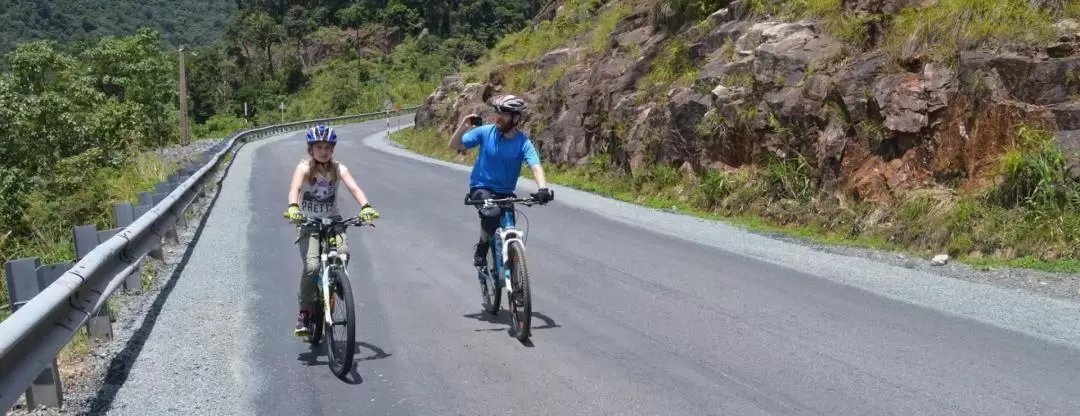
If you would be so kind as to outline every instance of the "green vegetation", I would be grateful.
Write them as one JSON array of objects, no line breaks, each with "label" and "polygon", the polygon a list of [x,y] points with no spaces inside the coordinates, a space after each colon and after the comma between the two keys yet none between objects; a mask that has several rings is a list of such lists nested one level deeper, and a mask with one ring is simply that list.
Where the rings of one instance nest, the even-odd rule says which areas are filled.
[{"label": "green vegetation", "polygon": [[82,0],[78,1],[58,0],[0,0],[0,20],[6,23],[0,27],[0,53],[10,52],[17,44],[40,40],[54,40],[64,45],[71,44],[73,50],[77,50],[81,44],[93,44],[99,37],[132,34],[141,26],[147,26],[161,32],[164,42],[174,46],[180,44],[197,45],[208,44],[219,39],[229,14],[237,8],[234,0],[188,0],[179,2],[167,0]]},{"label": "green vegetation", "polygon": [[[539,0],[469,0],[458,2],[405,0],[350,2],[327,0],[294,5],[241,2],[239,10],[229,21],[222,42],[193,49],[188,62],[189,89],[193,122],[208,126],[199,133],[224,135],[237,125],[244,125],[244,103],[251,109],[247,123],[258,125],[311,118],[381,110],[385,96],[403,106],[419,104],[446,76],[457,72],[462,64],[472,64],[506,33],[521,29],[542,4]],[[279,109],[279,103],[287,104],[283,115]]]},{"label": "green vegetation", "polygon": [[[609,15],[598,18],[594,13],[604,4],[604,0],[566,0],[562,5],[563,10],[558,13],[554,19],[541,21],[533,28],[514,32],[510,31],[496,43],[489,53],[480,58],[473,67],[463,70],[465,81],[479,82],[487,79],[489,75],[497,69],[506,65],[530,63],[539,59],[546,53],[566,45],[578,36],[590,32],[599,20],[599,26],[613,28],[618,19],[614,14],[628,14],[630,5],[621,5],[610,10]],[[609,40],[598,38],[604,34],[597,31],[596,39],[590,40],[589,49],[596,52],[602,48],[597,43]]]},{"label": "green vegetation", "polygon": [[[945,187],[891,192],[891,205],[834,200],[818,193],[819,172],[801,157],[777,158],[733,172],[706,171],[686,174],[672,166],[650,164],[635,173],[621,174],[605,153],[596,154],[588,166],[550,166],[550,181],[628,201],[734,222],[758,231],[780,232],[824,243],[906,251],[925,256],[945,251],[967,263],[981,267],[1004,265],[1059,271],[1080,271],[1080,240],[1080,183],[1065,167],[1064,158],[1047,131],[1026,127],[1018,129],[1016,145],[1001,158],[997,184],[982,190],[963,192]],[[851,52],[879,47],[899,62],[910,57],[951,63],[962,49],[1008,43],[1028,45],[1051,41],[1054,22],[1064,17],[1080,17],[1080,6],[1074,2],[1036,10],[1025,0],[939,0],[924,8],[910,7],[891,15],[847,10],[840,0],[753,0],[749,8],[755,15],[783,19],[816,18],[823,22],[824,28],[853,47]],[[593,56],[607,48],[598,38],[609,38],[618,20],[630,11],[629,2],[617,2],[621,10],[595,2],[569,1],[553,22],[507,36],[478,64],[464,71],[475,82],[499,72],[503,85],[517,92],[554,84],[559,76],[534,73],[531,63],[549,51],[576,41]],[[653,3],[648,15],[653,28],[682,33],[665,40],[638,87],[638,100],[662,103],[671,86],[691,86],[698,68],[687,56],[687,46],[708,30],[709,22],[702,20],[725,3],[712,0],[679,0]],[[408,148],[420,153],[467,164],[474,158],[451,152],[432,130],[405,130],[394,136]],[[749,104],[737,121],[706,117],[697,129],[711,140],[734,140],[747,132],[746,122],[756,119],[758,110]],[[868,122],[856,126],[860,136],[874,142],[883,140],[880,123]],[[786,125],[772,115],[765,115],[770,129],[791,139],[799,127]],[[749,74],[729,74],[727,85],[750,86]],[[539,114],[532,130],[541,127],[552,114]],[[734,43],[726,42],[722,50],[734,57]],[[565,74],[565,65],[553,69],[552,74]],[[627,128],[615,125],[623,138]],[[646,138],[646,147],[660,139]]]},{"label": "green vegetation", "polygon": [[[673,209],[686,214],[733,223],[760,232],[781,233],[819,243],[904,251],[926,257],[944,251],[975,267],[1011,266],[1054,271],[1080,272],[1080,181],[1066,174],[1061,152],[1053,146],[1052,136],[1044,131],[1024,128],[1015,147],[1002,159],[1001,173],[1007,185],[965,194],[945,188],[921,189],[896,195],[898,203],[889,205],[857,204],[844,208],[815,201],[814,173],[805,163],[774,161],[756,169],[744,169],[731,173],[708,171],[702,176],[684,174],[669,166],[655,165],[630,175],[617,175],[605,155],[596,156],[588,166],[547,165],[548,181],[598,194],[659,209]],[[407,129],[394,133],[393,139],[412,151],[458,163],[471,164],[476,154],[460,155],[446,147],[446,137],[436,137],[434,129]]]},{"label": "green vegetation", "polygon": [[904,9],[893,21],[893,25],[886,40],[886,46],[889,50],[905,54],[926,53],[936,58],[950,60],[960,50],[989,45],[998,45],[1005,42],[1030,43],[1051,41],[1055,38],[1053,13],[1046,10],[1033,9],[1026,0],[946,0],[924,10]]},{"label": "green vegetation", "polygon": [[[532,0],[466,0],[457,2],[404,0],[350,2],[333,0],[303,2],[197,1],[183,3],[110,1],[5,3],[0,15],[18,23],[0,31],[3,40],[56,39],[17,43],[0,62],[0,136],[0,262],[34,255],[45,263],[73,260],[72,226],[95,223],[101,229],[112,227],[111,204],[121,200],[131,201],[176,168],[147,152],[179,143],[178,44],[188,44],[184,52],[192,139],[220,138],[241,129],[287,121],[381,110],[385,96],[404,107],[420,104],[445,76],[455,73],[462,64],[471,64],[506,33],[522,28],[543,3]],[[0,304],[7,304],[4,280],[0,274]],[[104,33],[127,34],[119,37],[98,37]],[[278,107],[283,101],[288,106],[283,115]],[[244,117],[244,103],[248,103],[249,117]]]},{"label": "green vegetation", "polygon": [[137,201],[136,195],[165,176],[168,168],[154,158],[140,155],[142,150],[177,142],[178,111],[172,103],[176,101],[175,63],[157,46],[159,39],[153,31],[141,30],[135,35],[121,38],[107,37],[75,56],[58,51],[53,41],[41,41],[21,45],[5,56],[13,72],[0,75],[0,161],[0,229],[6,231],[0,243],[0,262],[23,256],[37,256],[47,263],[74,258],[69,227],[85,223],[109,224],[110,202],[122,200]]},{"label": "green vegetation", "polygon": [[[396,0],[273,2],[207,0],[181,3],[108,1],[66,2],[39,0],[29,3],[0,0],[0,15],[14,23],[0,30],[0,51],[9,50],[0,67],[0,141],[0,262],[31,255],[52,262],[74,258],[70,227],[88,222],[110,227],[110,205],[119,200],[130,200],[173,169],[145,152],[178,142],[177,45],[183,43],[193,138],[221,137],[243,128],[292,120],[380,110],[386,96],[404,107],[420,103],[445,77],[463,70],[472,82],[498,73],[516,92],[554,83],[574,63],[570,61],[539,75],[532,64],[550,50],[577,42],[586,58],[607,53],[616,25],[643,1],[566,0],[556,18],[521,31],[546,2],[537,0]],[[1057,270],[1079,270],[1080,193],[1045,131],[1023,129],[1016,147],[1002,158],[1002,186],[965,194],[949,189],[918,190],[892,196],[899,202],[888,206],[825,203],[816,193],[817,173],[801,160],[778,160],[736,172],[683,173],[671,166],[653,165],[631,175],[619,175],[606,155],[597,155],[589,166],[551,166],[551,181],[630,201],[715,218],[725,218],[758,230],[780,231],[820,241],[929,253],[944,249],[978,265],[1008,264]],[[1034,10],[1026,0],[941,0],[924,9],[908,8],[893,16],[847,11],[840,0],[752,0],[750,10],[784,18],[816,17],[825,22],[825,29],[858,48],[882,47],[896,58],[921,54],[950,61],[959,49],[1005,42],[1034,42],[1047,40],[1056,17],[1080,17],[1080,5],[1072,1],[1058,9]],[[697,69],[686,55],[689,38],[670,37],[651,66],[642,88],[656,93],[673,84],[691,84]],[[718,0],[655,1],[667,22],[698,22],[720,6]],[[453,154],[431,130],[407,130],[395,136],[414,151],[468,164],[472,158]],[[742,74],[732,75],[733,84],[747,85],[753,80]],[[881,44],[869,34],[882,29]],[[0,304],[6,304],[6,291],[0,286]],[[735,46],[729,41],[724,49],[733,56]],[[740,126],[722,126],[737,135]]]},{"label": "green vegetation", "polygon": [[692,84],[697,76],[699,68],[689,59],[687,51],[689,46],[686,40],[681,38],[673,38],[666,41],[660,53],[650,64],[650,69],[646,76],[638,81],[638,88],[641,93],[638,97],[638,104],[644,104],[649,101],[659,104],[667,103],[668,98],[665,93],[673,86],[688,86]]},{"label": "green vegetation", "polygon": [[[1063,7],[1032,8],[1033,3],[1026,0],[939,0],[926,7],[909,6],[894,15],[877,14],[846,10],[841,0],[803,0],[791,1],[769,0],[753,0],[750,7],[756,14],[777,16],[782,19],[815,18],[822,21],[826,30],[838,38],[860,48],[880,46],[894,58],[917,56],[948,62],[953,61],[960,50],[1011,43],[1018,45],[1028,45],[1047,42],[1055,39],[1054,22],[1065,17],[1080,17],[1080,2],[1062,2]],[[874,24],[885,33],[882,45],[875,45],[869,34]],[[705,0],[697,0],[697,3],[709,3]]]}]

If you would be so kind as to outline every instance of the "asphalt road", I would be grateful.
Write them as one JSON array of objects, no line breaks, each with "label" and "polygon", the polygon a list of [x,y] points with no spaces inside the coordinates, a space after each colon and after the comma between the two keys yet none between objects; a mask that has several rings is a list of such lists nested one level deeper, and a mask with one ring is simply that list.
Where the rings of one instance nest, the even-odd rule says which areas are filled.
[{"label": "asphalt road", "polygon": [[[289,175],[305,150],[299,133],[246,145],[239,154],[205,229],[126,382],[111,401],[112,414],[506,415],[511,414],[580,415],[1065,415],[1080,412],[1080,355],[1075,304],[825,254],[680,216],[654,212],[560,188],[552,205],[522,209],[529,220],[528,255],[535,311],[533,345],[523,345],[509,336],[506,311],[494,320],[482,314],[471,254],[478,226],[474,209],[461,205],[469,174],[461,170],[386,152],[387,145],[360,139],[385,130],[385,121],[342,128],[336,157],[348,165],[382,215],[376,228],[352,229],[350,270],[360,323],[356,373],[344,382],[328,372],[325,354],[292,336],[300,261],[290,226],[282,218]],[[345,213],[357,213],[358,206],[342,187]]]}]

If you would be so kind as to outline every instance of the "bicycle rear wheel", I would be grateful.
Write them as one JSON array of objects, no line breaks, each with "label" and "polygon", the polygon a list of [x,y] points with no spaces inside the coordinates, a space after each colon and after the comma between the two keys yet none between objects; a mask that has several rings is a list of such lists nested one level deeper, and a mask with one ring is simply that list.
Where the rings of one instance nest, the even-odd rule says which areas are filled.
[{"label": "bicycle rear wheel", "polygon": [[321,292],[320,292],[315,299],[310,302],[309,311],[310,311],[309,322],[310,335],[308,337],[308,342],[312,345],[318,345],[320,342],[323,334],[324,324],[324,310]]},{"label": "bicycle rear wheel", "polygon": [[[354,358],[355,348],[355,315],[353,293],[347,276],[343,273],[333,272],[331,282],[331,320],[333,324],[327,329],[328,345],[328,359],[331,370],[337,377],[342,377],[351,370]],[[344,329],[341,333],[337,332],[338,328]]]},{"label": "bicycle rear wheel", "polygon": [[514,288],[513,294],[508,297],[508,301],[513,325],[515,330],[515,337],[520,341],[524,341],[530,337],[531,331],[531,292],[528,271],[523,248],[520,242],[514,241],[508,245],[511,273],[511,278]]}]

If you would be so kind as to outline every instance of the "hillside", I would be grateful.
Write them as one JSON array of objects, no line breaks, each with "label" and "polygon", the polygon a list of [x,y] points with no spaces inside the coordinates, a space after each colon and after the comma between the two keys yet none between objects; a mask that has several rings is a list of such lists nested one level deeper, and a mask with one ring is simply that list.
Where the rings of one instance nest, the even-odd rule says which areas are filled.
[{"label": "hillside", "polygon": [[975,263],[1011,262],[1045,268],[1075,268],[1080,255],[1080,191],[1069,167],[1076,164],[1080,133],[1080,4],[1059,1],[991,0],[733,1],[565,0],[542,17],[546,20],[502,40],[486,57],[460,74],[443,79],[415,120],[432,149],[438,149],[459,119],[494,94],[510,92],[528,97],[534,109],[524,130],[531,132],[543,157],[564,183],[660,207],[695,211],[824,239],[933,254],[945,252]]},{"label": "hillside", "polygon": [[195,0],[179,1],[157,0],[140,1],[130,0],[90,0],[70,1],[48,0],[0,0],[0,20],[6,23],[0,27],[0,54],[10,51],[19,43],[41,40],[54,40],[62,44],[91,41],[102,36],[126,35],[134,33],[140,26],[148,26],[162,33],[162,39],[170,45],[186,44],[191,45],[208,44],[218,40],[223,32],[229,15],[237,8],[234,0]]},{"label": "hillside", "polygon": [[[462,63],[472,63],[505,33],[521,29],[543,4],[534,0],[466,0],[457,2],[404,0],[352,2],[333,0],[301,2],[189,2],[183,3],[102,1],[13,3],[0,0],[0,13],[9,18],[8,33],[31,33],[23,29],[31,27],[44,37],[65,38],[73,15],[90,20],[101,18],[117,24],[81,34],[85,41],[66,43],[51,38],[21,43],[0,55],[0,191],[0,263],[19,257],[36,257],[47,263],[74,259],[71,227],[93,223],[101,229],[112,228],[112,202],[136,199],[138,193],[171,172],[176,158],[158,158],[156,152],[179,143],[178,56],[175,36],[199,36],[208,41],[184,50],[192,144],[184,149],[197,149],[197,139],[220,139],[240,129],[286,121],[379,111],[386,97],[403,106],[417,105],[444,76],[455,72]],[[159,31],[147,26],[135,31],[122,24],[144,24],[148,19],[168,25],[170,15],[186,23]],[[0,320],[7,300],[3,273],[0,269]],[[222,18],[213,28],[199,24]],[[97,36],[107,30],[118,32],[117,36]],[[244,119],[244,104],[251,110]],[[283,115],[279,103],[287,104]]]},{"label": "hillside", "polygon": [[279,104],[286,103],[284,119],[291,120],[380,110],[386,97],[398,103],[418,103],[438,84],[443,76],[454,73],[462,63],[472,63],[506,33],[521,29],[543,3],[538,0],[464,0],[458,2],[406,0],[352,2],[325,0],[297,4],[254,2],[241,2],[239,10],[230,18],[220,42],[193,49],[189,59],[189,90],[193,122],[207,126],[199,133],[223,133],[244,125],[243,114],[244,102],[253,110],[249,121],[259,124],[280,122]]}]

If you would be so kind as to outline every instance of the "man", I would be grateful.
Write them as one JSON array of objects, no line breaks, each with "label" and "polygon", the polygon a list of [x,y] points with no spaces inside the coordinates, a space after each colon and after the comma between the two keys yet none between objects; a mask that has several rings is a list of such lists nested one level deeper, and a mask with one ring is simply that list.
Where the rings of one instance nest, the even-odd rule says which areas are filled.
[{"label": "man", "polygon": [[[518,129],[526,108],[524,100],[513,95],[506,95],[493,100],[492,105],[497,115],[495,123],[471,128],[473,119],[478,117],[475,113],[464,117],[449,141],[449,146],[453,149],[463,151],[480,147],[470,178],[470,199],[478,200],[483,199],[513,197],[523,161],[528,164],[539,188],[537,192],[530,195],[543,205],[554,198],[548,188],[539,157],[529,137]],[[485,209],[481,208],[478,213],[481,221],[481,233],[479,241],[475,246],[474,265],[478,267],[485,266],[491,234],[499,227],[502,211],[498,206]]]}]

